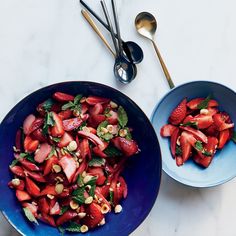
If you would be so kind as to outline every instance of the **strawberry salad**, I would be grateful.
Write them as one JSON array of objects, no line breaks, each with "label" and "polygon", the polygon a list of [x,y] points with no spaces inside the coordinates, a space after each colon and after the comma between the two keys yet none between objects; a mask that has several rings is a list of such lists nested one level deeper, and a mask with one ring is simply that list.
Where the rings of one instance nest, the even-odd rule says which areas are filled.
[{"label": "strawberry salad", "polygon": [[183,165],[190,157],[199,165],[206,168],[210,165],[217,150],[223,149],[226,143],[231,139],[236,143],[236,133],[233,131],[234,125],[229,115],[225,112],[219,111],[217,101],[208,96],[207,98],[196,98],[189,101],[185,98],[180,103],[172,112],[168,120],[170,122],[161,128],[160,133],[162,137],[170,137],[170,145],[171,153],[176,162],[177,166]]},{"label": "strawberry salad", "polygon": [[21,204],[26,217],[32,222],[36,223],[40,220],[54,227],[58,227],[61,232],[86,232],[91,229],[105,224],[105,215],[113,210],[116,214],[122,211],[121,200],[126,198],[128,191],[126,181],[121,175],[127,159],[139,152],[138,144],[132,139],[132,129],[127,126],[128,120],[127,114],[123,107],[106,98],[91,96],[85,97],[80,94],[76,96],[59,92],[55,92],[52,97],[37,106],[35,113],[26,117],[22,127],[17,131],[14,149],[14,159],[9,168],[15,177],[8,183],[9,187],[15,189],[16,197]]}]

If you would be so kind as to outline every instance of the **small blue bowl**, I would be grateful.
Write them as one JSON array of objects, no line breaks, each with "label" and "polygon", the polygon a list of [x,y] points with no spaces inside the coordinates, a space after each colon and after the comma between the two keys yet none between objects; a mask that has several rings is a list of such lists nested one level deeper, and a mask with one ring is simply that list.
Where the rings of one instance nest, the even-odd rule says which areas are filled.
[{"label": "small blue bowl", "polygon": [[87,233],[84,235],[89,235],[104,236],[108,235],[117,236],[127,236],[136,229],[147,216],[153,206],[158,194],[161,176],[161,157],[159,145],[155,132],[149,120],[140,108],[129,98],[120,92],[110,87],[100,84],[92,82],[66,82],[53,85],[37,90],[18,103],[7,115],[0,125],[0,154],[1,158],[0,173],[0,184],[1,182],[0,193],[1,198],[0,205],[0,209],[11,224],[23,235],[31,236],[60,235],[57,229],[40,222],[39,226],[29,223],[23,214],[20,204],[17,202],[14,191],[8,188],[7,184],[13,176],[9,171],[9,165],[13,159],[13,154],[12,147],[14,143],[16,131],[22,124],[27,115],[35,111],[36,106],[43,101],[52,96],[54,92],[58,91],[70,93],[75,95],[79,93],[86,95],[95,95],[110,98],[124,107],[127,111],[129,119],[129,125],[134,129],[133,134],[139,145],[141,152],[137,156],[130,158],[129,162],[124,172],[124,175],[127,181],[129,193],[127,199],[122,202],[123,210],[120,214],[116,215],[112,213],[107,216],[105,225]]},{"label": "small blue bowl", "polygon": [[236,111],[235,107],[236,101],[236,95],[234,91],[223,85],[217,83],[204,81],[196,81],[194,82],[186,83],[175,88],[164,96],[154,109],[151,120],[157,134],[161,148],[162,156],[162,162],[163,170],[172,178],[186,185],[197,187],[209,187],[223,184],[236,176],[236,160],[235,156],[236,150],[236,145],[231,141],[226,145],[222,151],[218,151],[209,167],[205,169],[197,165],[191,160],[187,161],[184,165],[180,167],[176,166],[175,160],[172,157],[170,150],[170,140],[167,138],[162,138],[160,135],[160,130],[162,126],[168,122],[168,117],[172,111],[185,96],[188,100],[197,97],[207,97],[210,93],[220,104],[219,108],[221,111],[225,111],[229,113],[232,120],[236,123]]}]

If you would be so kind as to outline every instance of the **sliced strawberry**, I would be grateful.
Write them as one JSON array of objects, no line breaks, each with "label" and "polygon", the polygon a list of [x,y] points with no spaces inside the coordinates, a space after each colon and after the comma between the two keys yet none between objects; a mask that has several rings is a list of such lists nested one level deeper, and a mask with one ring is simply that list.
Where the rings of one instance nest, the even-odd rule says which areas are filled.
[{"label": "sliced strawberry", "polygon": [[74,96],[72,96],[72,95],[60,92],[57,92],[53,94],[53,98],[58,101],[61,102],[67,102],[72,101],[74,100]]},{"label": "sliced strawberry", "polygon": [[192,133],[191,133],[184,131],[181,133],[181,136],[185,137],[185,138],[192,146],[193,147],[195,148],[195,144],[197,141],[197,140]]},{"label": "sliced strawberry", "polygon": [[57,146],[61,148],[68,146],[71,141],[73,141],[73,137],[67,132],[66,131],[62,137],[61,136],[60,142],[58,142]]},{"label": "sliced strawberry", "polygon": [[78,135],[89,139],[90,140],[94,142],[98,145],[100,149],[103,149],[104,148],[104,144],[100,138],[94,134],[93,134],[89,132],[82,131],[78,131]]},{"label": "sliced strawberry", "polygon": [[12,179],[8,184],[8,185],[10,188],[14,188],[20,190],[24,190],[25,184],[23,180],[17,179]]},{"label": "sliced strawberry", "polygon": [[72,182],[76,182],[79,175],[80,174],[84,173],[82,172],[86,170],[88,165],[86,160],[83,160],[82,164],[81,162],[80,164],[78,169],[77,169],[72,181]]},{"label": "sliced strawberry", "polygon": [[108,189],[108,193],[106,197],[103,195],[100,187],[96,187],[95,192],[95,193],[97,197],[103,206],[103,204],[106,204],[109,208],[111,211],[111,206],[109,202],[106,198],[108,196],[109,192],[109,187]]},{"label": "sliced strawberry", "polygon": [[187,115],[183,121],[183,124],[185,124],[192,121],[193,120],[193,116],[191,115]]},{"label": "sliced strawberry", "polygon": [[191,152],[191,144],[188,142],[187,137],[186,135],[181,135],[180,138],[180,144],[182,152],[182,155],[183,163],[187,161],[189,159]]},{"label": "sliced strawberry", "polygon": [[[206,99],[202,98],[196,98],[194,99],[193,99],[187,103],[187,105],[190,109],[194,110],[198,109],[198,105],[204,100]],[[218,105],[217,101],[216,101],[212,99],[208,102],[208,107],[214,107],[218,106]]]},{"label": "sliced strawberry", "polygon": [[88,139],[84,139],[80,142],[79,147],[80,152],[82,159],[84,159],[85,161],[86,157],[89,157],[90,160],[91,153],[90,155],[90,151]]},{"label": "sliced strawberry", "polygon": [[173,158],[175,157],[176,153],[176,143],[179,136],[179,128],[176,128],[172,134],[171,137],[171,151]]},{"label": "sliced strawberry", "polygon": [[10,167],[11,172],[17,176],[21,177],[25,177],[25,174],[23,168],[19,166],[12,166],[14,167]]},{"label": "sliced strawberry", "polygon": [[53,165],[58,164],[58,159],[54,154],[53,156],[49,158],[46,162],[44,170],[44,175],[48,175],[52,170]]},{"label": "sliced strawberry", "polygon": [[89,125],[93,127],[94,128],[95,128],[102,122],[106,120],[106,116],[101,114],[97,114],[97,115],[90,116],[90,118],[88,120]]},{"label": "sliced strawberry", "polygon": [[183,165],[184,161],[183,163],[183,158],[181,156],[177,156],[175,157],[176,163],[176,165],[179,166]]},{"label": "sliced strawberry", "polygon": [[46,214],[47,213],[42,212],[40,219],[41,220],[46,223],[50,224],[51,226],[56,227],[56,225],[55,221],[53,217]]},{"label": "sliced strawberry", "polygon": [[197,126],[199,129],[203,129],[207,128],[214,123],[213,119],[211,115],[197,114],[199,115],[194,116],[192,120],[189,122],[196,122]]},{"label": "sliced strawberry", "polygon": [[109,116],[105,119],[107,120],[109,124],[116,125],[118,122],[118,113],[114,111],[111,110],[109,113]]},{"label": "sliced strawberry", "polygon": [[199,155],[195,154],[193,157],[193,160],[198,164],[206,168],[209,166],[212,161],[213,157],[214,156],[206,156],[205,158],[201,158]]},{"label": "sliced strawberry", "polygon": [[180,126],[180,128],[187,131],[195,136],[195,138],[205,143],[207,143],[207,137],[204,133],[199,130],[197,130],[191,127],[188,127]]},{"label": "sliced strawberry", "polygon": [[85,103],[82,103],[81,106],[81,114],[85,114],[88,110],[89,109],[89,105]]},{"label": "sliced strawberry", "polygon": [[87,225],[89,229],[90,228],[95,228],[101,222],[104,217],[104,216],[101,212],[101,206],[95,203],[91,203],[86,209],[86,215],[82,220],[83,224]]},{"label": "sliced strawberry", "polygon": [[52,112],[53,119],[55,122],[54,126],[51,129],[51,133],[53,137],[59,137],[63,136],[64,132],[65,132],[63,128],[63,123],[60,117],[54,112]]},{"label": "sliced strawberry", "polygon": [[230,135],[230,133],[229,129],[225,129],[225,130],[220,131],[219,136],[219,144],[218,148],[221,149],[223,148],[229,139]]},{"label": "sliced strawberry", "polygon": [[106,179],[106,177],[104,175],[103,169],[98,167],[94,167],[96,168],[91,168],[87,170],[88,173],[92,175],[97,177],[96,182],[97,185],[103,185]]},{"label": "sliced strawberry", "polygon": [[55,186],[53,185],[48,185],[41,191],[40,196],[48,195],[49,194],[54,196],[58,195],[57,194],[55,190]]},{"label": "sliced strawberry", "polygon": [[97,146],[93,148],[93,150],[94,154],[102,158],[107,158],[108,157],[102,150],[101,152],[101,148],[100,150]]},{"label": "sliced strawberry", "polygon": [[23,128],[24,134],[28,135],[30,133],[30,129],[32,125],[36,118],[33,114],[29,114],[31,115],[28,115],[24,121],[23,126]]},{"label": "sliced strawberry", "polygon": [[37,150],[39,143],[39,141],[37,140],[33,140],[30,136],[26,136],[24,142],[24,147],[25,151],[31,153]]},{"label": "sliced strawberry", "polygon": [[90,133],[97,135],[95,134],[97,134],[97,130],[95,128],[91,127],[87,127]]},{"label": "sliced strawberry", "polygon": [[92,115],[97,115],[103,113],[103,107],[101,103],[99,103],[95,104],[90,110],[89,113]]},{"label": "sliced strawberry", "polygon": [[19,201],[26,201],[31,199],[31,196],[25,191],[20,190],[16,190],[16,196]]},{"label": "sliced strawberry", "polygon": [[208,137],[208,143],[204,145],[204,149],[208,152],[212,153],[213,156],[215,154],[218,143],[218,139],[215,137]]},{"label": "sliced strawberry", "polygon": [[35,205],[27,202],[23,202],[25,203],[22,203],[22,205],[24,208],[28,208],[35,217],[37,217],[38,206]]},{"label": "sliced strawberry", "polygon": [[96,105],[98,103],[102,103],[100,104],[107,103],[111,100],[109,99],[95,96],[90,96],[86,98],[86,102],[90,105]]},{"label": "sliced strawberry", "polygon": [[63,127],[65,131],[71,131],[78,128],[83,122],[83,120],[79,117],[75,117],[77,118],[66,119],[68,120],[63,120]]},{"label": "sliced strawberry", "polygon": [[41,183],[45,183],[46,181],[44,177],[40,174],[35,172],[25,170],[26,177],[27,176],[29,176],[36,181]]},{"label": "sliced strawberry", "polygon": [[21,159],[20,157],[19,161],[22,165],[24,167],[28,169],[28,170],[35,171],[40,171],[40,168],[38,166],[31,162],[26,160],[27,159]]},{"label": "sliced strawberry", "polygon": [[39,141],[40,142],[47,142],[47,139],[45,135],[44,137],[44,135],[41,128],[40,128],[36,130],[31,133],[31,137],[34,139]]},{"label": "sliced strawberry", "polygon": [[62,167],[63,170],[66,175],[67,178],[69,182],[72,182],[73,177],[76,171],[76,163],[74,159],[72,157],[68,156],[63,156],[59,161],[59,163]]},{"label": "sliced strawberry", "polygon": [[50,205],[50,215],[59,215],[61,210],[59,203],[56,201],[55,203],[53,202],[55,204]]},{"label": "sliced strawberry", "polygon": [[27,177],[25,178],[26,182],[26,189],[28,193],[34,197],[38,197],[40,194],[40,188],[29,178]]},{"label": "sliced strawberry", "polygon": [[58,226],[70,221],[71,220],[77,216],[78,214],[77,212],[70,210],[67,211],[56,220],[56,225]]},{"label": "sliced strawberry", "polygon": [[21,143],[22,135],[22,130],[20,129],[18,129],[16,134],[15,141],[15,145],[16,149],[20,150],[21,152],[22,146],[22,141]]},{"label": "sliced strawberry", "polygon": [[36,162],[40,163],[44,162],[44,161],[48,156],[50,153],[52,149],[52,148],[49,144],[45,143],[44,143],[42,144],[41,144],[39,149],[36,153],[34,158]]},{"label": "sliced strawberry", "polygon": [[217,108],[213,107],[209,107],[207,108],[208,112],[209,113],[207,114],[212,116],[216,114],[216,112],[217,114],[219,110]]},{"label": "sliced strawberry", "polygon": [[179,124],[183,121],[186,116],[187,108],[187,100],[186,98],[182,100],[180,104],[178,104],[178,105],[172,112],[169,118],[169,122],[174,125],[178,125]]},{"label": "sliced strawberry", "polygon": [[49,204],[46,198],[47,197],[44,197],[40,198],[38,202],[39,210],[43,213],[48,214],[50,209]]},{"label": "sliced strawberry", "polygon": [[58,115],[61,119],[62,120],[69,119],[72,115],[73,114],[72,110],[68,109],[63,111],[62,111],[58,113]]},{"label": "sliced strawberry", "polygon": [[221,131],[227,129],[232,128],[234,127],[234,123],[226,123],[230,121],[230,118],[228,114],[226,113],[220,112],[222,113],[218,113],[213,116],[214,122],[220,132]]},{"label": "sliced strawberry", "polygon": [[121,175],[119,178],[119,181],[123,191],[123,198],[126,198],[128,194],[128,188],[126,183],[123,177]]},{"label": "sliced strawberry", "polygon": [[213,123],[213,124],[206,129],[205,132],[206,135],[211,136],[218,137],[219,133],[217,126]]},{"label": "sliced strawberry", "polygon": [[44,124],[44,119],[42,118],[36,118],[32,124],[29,129],[29,133],[27,134],[29,134],[38,129]]},{"label": "sliced strawberry", "polygon": [[162,137],[170,137],[173,133],[176,128],[177,127],[170,124],[165,124],[167,125],[162,126],[160,133]]}]

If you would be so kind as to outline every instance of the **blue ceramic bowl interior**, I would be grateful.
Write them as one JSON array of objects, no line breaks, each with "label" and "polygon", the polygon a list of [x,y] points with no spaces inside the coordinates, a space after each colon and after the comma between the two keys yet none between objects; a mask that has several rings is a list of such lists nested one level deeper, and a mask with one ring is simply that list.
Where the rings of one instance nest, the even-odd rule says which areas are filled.
[{"label": "blue ceramic bowl interior", "polygon": [[66,82],[49,86],[41,89],[29,95],[16,105],[7,115],[0,125],[0,155],[1,159],[0,172],[0,181],[1,185],[0,192],[1,199],[0,204],[0,209],[12,225],[23,235],[31,236],[60,235],[57,229],[40,222],[39,227],[28,222],[24,216],[19,203],[17,202],[14,191],[8,188],[7,184],[12,177],[8,167],[13,159],[12,147],[14,143],[16,131],[22,124],[27,115],[34,112],[37,105],[50,97],[55,91],[67,92],[75,95],[81,93],[85,95],[95,95],[110,98],[124,107],[127,111],[129,118],[129,124],[134,130],[133,134],[141,149],[141,153],[134,157],[130,158],[126,169],[124,175],[127,181],[129,193],[127,199],[122,202],[123,208],[122,213],[115,215],[113,212],[106,217],[106,223],[104,226],[87,233],[85,235],[105,236],[106,235],[121,236],[130,234],[146,217],[150,211],[157,197],[159,189],[161,174],[161,156],[158,141],[154,130],[149,120],[139,107],[129,98],[117,90],[101,84],[90,82]]},{"label": "blue ceramic bowl interior", "polygon": [[171,112],[185,96],[188,100],[197,97],[206,97],[210,94],[220,103],[219,110],[228,112],[233,121],[236,122],[236,111],[235,107],[236,101],[236,95],[234,91],[218,83],[202,81],[197,81],[184,84],[177,87],[172,90],[162,98],[155,108],[152,117],[152,123],[157,134],[161,148],[162,156],[162,163],[163,169],[169,176],[182,183],[190,186],[199,187],[206,187],[215,186],[226,182],[236,176],[236,160],[235,156],[236,150],[236,145],[231,141],[226,145],[222,151],[218,151],[209,167],[205,169],[195,164],[192,160],[188,160],[183,166],[179,167],[176,166],[175,161],[172,157],[170,151],[170,142],[169,138],[162,138],[160,135],[160,130],[162,126],[168,122],[168,118]]}]

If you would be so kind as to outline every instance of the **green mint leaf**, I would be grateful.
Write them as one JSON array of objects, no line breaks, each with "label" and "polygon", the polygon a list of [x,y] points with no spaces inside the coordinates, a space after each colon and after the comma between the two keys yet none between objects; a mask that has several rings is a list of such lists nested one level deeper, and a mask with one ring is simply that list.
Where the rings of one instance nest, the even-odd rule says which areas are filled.
[{"label": "green mint leaf", "polygon": [[77,106],[76,104],[72,110],[81,114],[81,104],[77,104]]},{"label": "green mint leaf", "polygon": [[61,141],[61,138],[57,137],[51,137],[51,141],[52,140],[57,143]]},{"label": "green mint leaf", "polygon": [[128,117],[126,112],[122,106],[119,106],[118,111],[118,121],[122,128],[123,128],[127,125],[128,121]]},{"label": "green mint leaf", "polygon": [[110,191],[109,189],[109,194],[110,202],[113,207],[114,204],[114,191]]},{"label": "green mint leaf", "polygon": [[58,226],[57,228],[62,235],[64,235],[65,231],[65,230],[62,226]]},{"label": "green mint leaf", "polygon": [[105,159],[103,158],[97,157],[93,157],[88,164],[91,168],[91,166],[95,167],[99,167],[105,165]]},{"label": "green mint leaf", "polygon": [[18,159],[14,159],[10,165],[10,168],[14,167],[19,161]]},{"label": "green mint leaf", "polygon": [[91,187],[89,191],[89,195],[93,197],[94,197],[95,193],[95,191],[96,185],[94,184],[95,185],[91,185]]},{"label": "green mint leaf", "polygon": [[232,138],[231,138],[235,144],[236,142],[236,131],[234,131],[233,134]]},{"label": "green mint leaf", "polygon": [[203,151],[202,154],[206,156],[212,156],[212,153],[207,151]]},{"label": "green mint leaf", "polygon": [[64,111],[75,107],[74,103],[70,101],[70,102],[67,103],[62,106],[62,110]]},{"label": "green mint leaf", "polygon": [[122,152],[118,149],[115,147],[111,145],[109,145],[104,151],[105,154],[109,157],[117,157],[122,156]]},{"label": "green mint leaf", "polygon": [[211,99],[211,95],[208,95],[207,98],[206,98],[201,102],[198,104],[197,108],[200,109],[204,109],[208,107],[208,104]]},{"label": "green mint leaf", "polygon": [[55,102],[51,99],[47,99],[47,100],[43,102],[42,108],[46,111],[50,111],[54,103]]},{"label": "green mint leaf", "polygon": [[45,117],[44,124],[42,131],[44,135],[47,135],[48,133],[48,129],[50,125],[51,127],[54,126],[55,122],[53,118],[52,112],[47,112]]},{"label": "green mint leaf", "polygon": [[91,180],[86,183],[86,185],[90,185],[91,186],[96,184],[97,177],[92,177]]},{"label": "green mint leaf", "polygon": [[102,137],[104,134],[101,129],[104,128],[108,127],[106,126],[109,125],[108,121],[104,121],[100,123],[97,128],[97,135],[100,137]]},{"label": "green mint leaf", "polygon": [[176,145],[176,155],[178,156],[182,156],[182,150],[180,146]]},{"label": "green mint leaf", "polygon": [[123,128],[127,131],[127,135],[124,137],[128,140],[132,140],[132,135],[128,127]]},{"label": "green mint leaf", "polygon": [[25,215],[30,222],[34,222],[34,223],[38,224],[38,222],[32,213],[29,209],[30,208],[25,207],[24,209],[23,207],[23,210],[25,214]]},{"label": "green mint leaf", "polygon": [[191,122],[187,122],[179,125],[182,126],[187,127],[188,126],[198,129],[198,127],[197,122],[195,122],[189,121]]},{"label": "green mint leaf", "polygon": [[110,108],[106,108],[104,112],[104,115],[107,117],[111,117],[112,115],[110,113]]},{"label": "green mint leaf", "polygon": [[84,204],[85,200],[84,194],[85,188],[86,187],[82,187],[80,188],[79,188],[75,190],[72,192],[73,198],[73,199],[79,203],[80,204]]},{"label": "green mint leaf", "polygon": [[74,104],[77,104],[75,105],[79,104],[80,101],[83,96],[82,94],[80,94],[76,95],[76,97],[74,99]]},{"label": "green mint leaf", "polygon": [[80,232],[81,225],[74,222],[70,222],[70,223],[65,229],[66,231],[71,232]]},{"label": "green mint leaf", "polygon": [[69,206],[63,206],[60,211],[59,215],[63,215],[69,208]]},{"label": "green mint leaf", "polygon": [[83,180],[82,174],[79,174],[77,179],[77,183],[79,187],[82,187],[84,185]]},{"label": "green mint leaf", "polygon": [[113,135],[111,133],[107,133],[101,136],[101,138],[102,138],[106,141],[108,141],[112,139],[113,137]]},{"label": "green mint leaf", "polygon": [[202,151],[203,150],[203,146],[201,141],[196,141],[195,146],[195,147],[198,151]]}]

